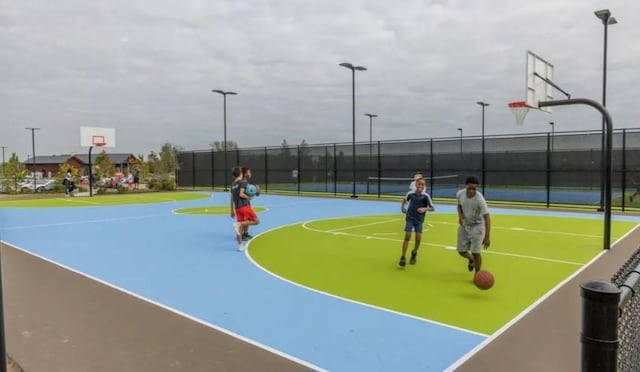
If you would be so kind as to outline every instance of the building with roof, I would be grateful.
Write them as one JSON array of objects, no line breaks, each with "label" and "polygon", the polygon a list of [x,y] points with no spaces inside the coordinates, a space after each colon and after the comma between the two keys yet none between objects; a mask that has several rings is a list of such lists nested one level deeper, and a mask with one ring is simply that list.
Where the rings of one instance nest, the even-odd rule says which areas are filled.
[{"label": "building with roof", "polygon": [[[81,175],[88,175],[89,158],[88,154],[67,154],[65,155],[37,156],[35,158],[30,158],[23,162],[29,172],[34,172],[42,177],[47,178],[55,177],[59,169],[59,165],[63,163],[67,163],[71,166],[79,169]],[[114,154],[107,154],[107,157],[115,164],[116,168],[120,168],[124,171],[128,171],[134,165],[140,162],[133,154],[127,153],[116,153]],[[92,154],[91,159],[94,164],[98,154]]]}]

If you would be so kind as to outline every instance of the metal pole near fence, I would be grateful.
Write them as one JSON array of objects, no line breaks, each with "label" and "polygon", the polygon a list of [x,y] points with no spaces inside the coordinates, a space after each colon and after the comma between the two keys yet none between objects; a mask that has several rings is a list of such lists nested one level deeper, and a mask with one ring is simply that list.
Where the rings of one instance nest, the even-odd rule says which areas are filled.
[{"label": "metal pole near fence", "polygon": [[582,308],[581,345],[581,372],[615,372],[617,368],[618,332],[619,301],[621,291],[612,283],[599,281],[589,281],[581,285]]}]

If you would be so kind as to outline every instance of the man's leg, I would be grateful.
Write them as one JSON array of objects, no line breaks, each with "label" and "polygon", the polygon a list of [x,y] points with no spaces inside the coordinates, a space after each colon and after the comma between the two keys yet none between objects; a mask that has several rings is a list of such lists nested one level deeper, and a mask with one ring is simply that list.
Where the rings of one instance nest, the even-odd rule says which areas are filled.
[{"label": "man's leg", "polygon": [[411,253],[410,264],[414,265],[415,264],[416,264],[418,250],[421,243],[421,237],[422,233],[417,231],[419,230],[417,228],[415,235],[415,243],[414,248]]},{"label": "man's leg", "polygon": [[481,270],[482,262],[482,257],[480,253],[473,253],[473,258],[475,270],[477,272]]}]

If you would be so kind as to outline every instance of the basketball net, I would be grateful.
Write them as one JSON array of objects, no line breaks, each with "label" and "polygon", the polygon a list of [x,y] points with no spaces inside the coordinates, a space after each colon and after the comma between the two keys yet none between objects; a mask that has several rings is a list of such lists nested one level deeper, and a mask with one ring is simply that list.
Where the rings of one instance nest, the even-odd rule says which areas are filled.
[{"label": "basketball net", "polygon": [[515,101],[517,102],[512,102],[508,104],[509,108],[513,112],[516,119],[516,123],[518,126],[522,126],[524,122],[524,120],[530,108],[526,103],[525,101]]},{"label": "basketball net", "polygon": [[102,147],[106,145],[105,137],[104,136],[96,135],[97,136],[92,136],[92,142],[93,146],[100,147]]}]

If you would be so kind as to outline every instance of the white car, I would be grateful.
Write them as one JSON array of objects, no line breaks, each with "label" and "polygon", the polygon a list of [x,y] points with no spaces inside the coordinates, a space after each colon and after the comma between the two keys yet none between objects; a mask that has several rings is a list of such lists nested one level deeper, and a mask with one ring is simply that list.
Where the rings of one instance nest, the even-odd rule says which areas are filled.
[{"label": "white car", "polygon": [[[35,188],[35,192],[43,192],[52,191],[55,185],[55,180],[51,179],[46,180],[36,180]],[[32,179],[31,181],[27,181],[21,184],[21,190],[25,191],[28,190],[34,191],[34,185]]]}]

